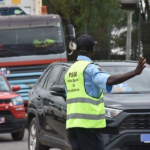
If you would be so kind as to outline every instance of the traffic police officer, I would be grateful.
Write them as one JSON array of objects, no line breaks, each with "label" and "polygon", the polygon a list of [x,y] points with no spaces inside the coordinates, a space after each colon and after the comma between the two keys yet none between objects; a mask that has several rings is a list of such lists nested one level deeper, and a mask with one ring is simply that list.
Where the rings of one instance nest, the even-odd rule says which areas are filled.
[{"label": "traffic police officer", "polygon": [[121,83],[137,75],[141,74],[145,66],[146,61],[142,56],[140,59],[138,65],[136,69],[130,72],[124,74],[118,75],[114,75],[110,76],[105,72],[97,65],[95,65],[91,59],[94,51],[93,49],[96,43],[91,36],[87,35],[83,35],[77,39],[77,50],[79,55],[77,59],[78,61],[73,64],[68,71],[65,76],[65,80],[67,91],[67,118],[66,127],[68,130],[68,137],[73,150],[104,150],[104,142],[99,130],[101,128],[105,128],[106,126],[105,114],[103,94],[103,90],[109,93],[112,89],[113,85]]}]

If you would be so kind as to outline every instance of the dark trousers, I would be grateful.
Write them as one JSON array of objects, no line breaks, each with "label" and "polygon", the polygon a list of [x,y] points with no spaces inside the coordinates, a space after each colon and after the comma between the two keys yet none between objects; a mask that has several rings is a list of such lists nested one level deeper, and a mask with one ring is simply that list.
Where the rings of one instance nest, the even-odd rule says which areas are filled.
[{"label": "dark trousers", "polygon": [[97,129],[92,129],[76,128],[70,128],[72,129],[68,129],[68,136],[72,149],[73,150],[105,150],[103,138],[102,137],[99,130]]}]

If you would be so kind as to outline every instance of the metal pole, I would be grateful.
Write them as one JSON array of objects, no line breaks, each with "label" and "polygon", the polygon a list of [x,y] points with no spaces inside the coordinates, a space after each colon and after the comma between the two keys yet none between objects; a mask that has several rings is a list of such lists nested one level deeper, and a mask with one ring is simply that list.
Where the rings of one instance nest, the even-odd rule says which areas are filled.
[{"label": "metal pole", "polygon": [[140,49],[141,33],[141,13],[139,11],[139,19],[138,32],[138,57],[137,57],[139,60],[141,52]]},{"label": "metal pole", "polygon": [[110,44],[111,38],[111,19],[109,19],[109,23],[108,34],[108,60],[111,60],[111,48]]},{"label": "metal pole", "polygon": [[133,12],[132,11],[128,11],[127,14],[128,17],[126,18],[128,18],[127,23],[127,33],[126,46],[126,60],[130,60],[131,52],[131,40],[132,26],[132,16]]}]

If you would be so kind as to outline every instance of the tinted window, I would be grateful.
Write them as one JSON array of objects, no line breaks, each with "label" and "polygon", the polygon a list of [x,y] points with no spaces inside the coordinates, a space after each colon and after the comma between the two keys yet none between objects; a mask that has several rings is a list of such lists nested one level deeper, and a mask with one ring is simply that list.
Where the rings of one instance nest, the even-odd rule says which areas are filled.
[{"label": "tinted window", "polygon": [[46,79],[48,75],[49,71],[49,69],[47,72],[43,73],[42,79],[41,77],[38,82],[38,86],[43,87]]},{"label": "tinted window", "polygon": [[48,85],[48,81],[54,67],[52,67],[49,69],[49,73],[48,73],[45,81],[44,82],[43,88],[46,89],[47,85]]},{"label": "tinted window", "polygon": [[47,82],[46,90],[50,90],[51,86],[55,84],[57,82],[59,74],[61,70],[61,67],[59,66],[55,66],[52,71],[51,74],[50,74],[48,79]]},{"label": "tinted window", "polygon": [[65,81],[64,80],[65,74],[66,74],[68,69],[63,69],[59,82],[59,85],[65,85]]}]

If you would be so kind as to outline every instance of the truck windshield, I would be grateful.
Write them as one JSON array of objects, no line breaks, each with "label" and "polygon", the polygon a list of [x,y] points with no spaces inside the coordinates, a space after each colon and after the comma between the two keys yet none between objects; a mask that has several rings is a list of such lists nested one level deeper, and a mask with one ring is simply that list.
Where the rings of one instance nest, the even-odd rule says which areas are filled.
[{"label": "truck windshield", "polygon": [[0,75],[0,92],[9,92],[10,90],[10,89],[6,81],[2,75]]},{"label": "truck windshield", "polygon": [[62,29],[60,23],[56,23],[58,24],[55,26],[44,27],[32,28],[14,29],[0,30],[0,57],[22,56],[31,55],[49,54],[60,53],[64,52],[65,48]]}]

